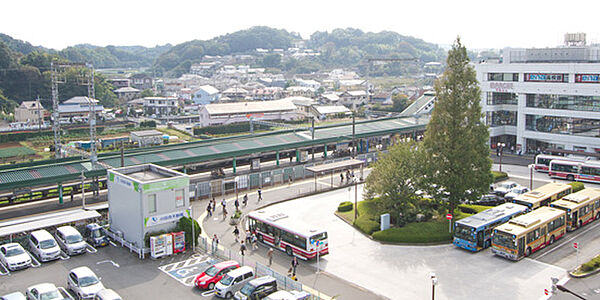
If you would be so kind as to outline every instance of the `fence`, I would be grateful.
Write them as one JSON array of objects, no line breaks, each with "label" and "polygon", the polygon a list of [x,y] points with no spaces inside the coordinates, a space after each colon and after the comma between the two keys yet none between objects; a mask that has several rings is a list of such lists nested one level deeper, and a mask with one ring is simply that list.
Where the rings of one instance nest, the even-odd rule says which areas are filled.
[{"label": "fence", "polygon": [[105,230],[106,233],[108,237],[109,237],[115,242],[121,245],[121,247],[125,247],[130,249],[130,252],[134,252],[138,254],[139,259],[144,259],[146,255],[150,253],[150,249],[148,248],[143,248],[137,247],[120,236],[113,232],[109,230]]}]

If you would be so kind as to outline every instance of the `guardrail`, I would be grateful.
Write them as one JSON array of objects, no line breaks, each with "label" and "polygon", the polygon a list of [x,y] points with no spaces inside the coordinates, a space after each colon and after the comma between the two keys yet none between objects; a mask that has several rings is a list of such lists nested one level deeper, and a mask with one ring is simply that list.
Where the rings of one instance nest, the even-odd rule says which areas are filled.
[{"label": "guardrail", "polygon": [[143,259],[145,258],[146,254],[150,254],[150,248],[136,247],[133,243],[126,241],[126,240],[115,233],[109,230],[104,229],[106,230],[104,230],[107,236],[111,238],[114,242],[121,245],[121,247],[125,247],[129,249],[130,249],[130,253],[134,252],[138,254],[138,258]]}]

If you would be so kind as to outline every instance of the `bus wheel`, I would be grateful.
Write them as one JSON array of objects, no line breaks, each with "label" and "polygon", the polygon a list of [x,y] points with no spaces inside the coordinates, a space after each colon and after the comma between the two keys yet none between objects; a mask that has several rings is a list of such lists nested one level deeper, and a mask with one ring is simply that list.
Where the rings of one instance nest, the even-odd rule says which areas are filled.
[{"label": "bus wheel", "polygon": [[289,246],[286,247],[286,252],[288,256],[292,256],[293,254],[292,248]]},{"label": "bus wheel", "polygon": [[528,247],[526,250],[526,256],[530,256],[531,254],[531,250],[532,252],[531,247]]},{"label": "bus wheel", "polygon": [[555,236],[553,234],[550,239],[550,244],[553,244],[555,240]]},{"label": "bus wheel", "polygon": [[567,178],[566,179],[570,181],[573,181],[574,179],[573,175],[567,175]]}]

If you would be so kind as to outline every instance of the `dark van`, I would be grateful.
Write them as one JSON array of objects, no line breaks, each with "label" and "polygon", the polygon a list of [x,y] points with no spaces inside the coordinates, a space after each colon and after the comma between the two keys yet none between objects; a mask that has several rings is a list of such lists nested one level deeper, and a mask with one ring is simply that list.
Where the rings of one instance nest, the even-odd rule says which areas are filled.
[{"label": "dark van", "polygon": [[270,276],[264,276],[252,280],[245,284],[241,289],[235,293],[234,299],[239,300],[257,300],[262,299],[273,293],[277,291],[277,284],[276,279]]}]

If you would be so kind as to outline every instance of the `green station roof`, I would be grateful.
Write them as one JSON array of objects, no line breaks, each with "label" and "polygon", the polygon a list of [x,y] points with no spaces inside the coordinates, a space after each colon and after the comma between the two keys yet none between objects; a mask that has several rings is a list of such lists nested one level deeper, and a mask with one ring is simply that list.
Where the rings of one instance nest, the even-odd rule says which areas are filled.
[{"label": "green station roof", "polygon": [[[310,130],[289,130],[272,132],[263,134],[249,135],[178,144],[166,145],[148,148],[141,148],[127,151],[124,157],[124,165],[128,166],[149,163],[165,166],[178,166],[237,157],[243,157],[248,155],[276,151],[290,150],[318,145],[349,141],[352,136],[352,125],[346,123],[315,128],[314,141]],[[72,158],[49,160],[10,166],[3,166],[0,170],[0,190],[3,191],[77,180],[83,171],[86,177],[101,176],[106,176],[106,169],[98,164],[92,166],[89,160]],[[355,131],[356,138],[382,136],[396,133],[409,132],[424,130],[429,119],[425,118],[403,117],[356,122]],[[121,167],[120,153],[113,153],[99,155],[99,161],[114,167]]]}]

